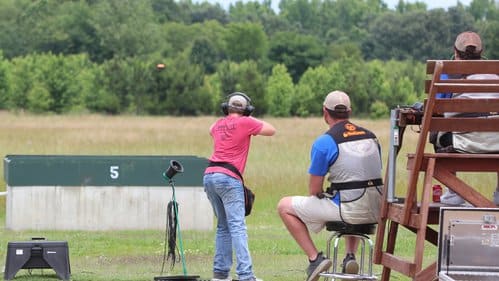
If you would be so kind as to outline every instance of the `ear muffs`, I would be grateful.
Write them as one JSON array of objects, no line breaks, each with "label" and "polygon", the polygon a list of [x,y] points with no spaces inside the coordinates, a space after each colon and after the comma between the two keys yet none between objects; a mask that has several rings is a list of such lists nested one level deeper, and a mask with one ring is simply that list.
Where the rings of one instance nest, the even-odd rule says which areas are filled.
[{"label": "ear muffs", "polygon": [[227,96],[226,101],[227,99],[227,101],[221,104],[221,108],[224,115],[228,115],[229,107],[228,101],[229,101],[231,97],[236,96],[236,95],[241,96],[245,98],[247,102],[247,104],[243,112],[241,113],[245,116],[250,116],[254,110],[255,109],[254,106],[251,105],[251,99],[245,94],[241,92],[234,92]]}]

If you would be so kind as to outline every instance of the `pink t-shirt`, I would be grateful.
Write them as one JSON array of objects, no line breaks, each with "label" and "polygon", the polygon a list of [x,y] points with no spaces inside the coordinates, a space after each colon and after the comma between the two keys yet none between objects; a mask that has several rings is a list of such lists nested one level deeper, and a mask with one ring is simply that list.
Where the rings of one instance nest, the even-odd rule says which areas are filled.
[{"label": "pink t-shirt", "polygon": [[[229,115],[216,121],[210,129],[210,135],[212,136],[214,143],[214,148],[213,153],[209,159],[210,161],[223,162],[227,162],[233,164],[243,175],[250,146],[250,140],[252,135],[257,135],[261,130],[263,126],[263,123],[257,119],[250,116],[231,116]],[[210,173],[219,172],[227,174],[236,178],[240,178],[237,175],[222,167],[215,166],[206,168],[205,173]]]}]

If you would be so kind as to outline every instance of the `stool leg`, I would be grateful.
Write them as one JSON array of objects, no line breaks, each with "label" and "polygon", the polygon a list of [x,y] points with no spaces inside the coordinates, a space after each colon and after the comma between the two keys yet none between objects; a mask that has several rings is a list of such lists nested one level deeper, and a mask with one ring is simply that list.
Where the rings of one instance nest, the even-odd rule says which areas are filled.
[{"label": "stool leg", "polygon": [[360,269],[359,274],[363,275],[364,273],[365,265],[365,261],[364,259],[365,255],[365,251],[366,241],[367,241],[369,248],[369,250],[367,260],[367,273],[369,276],[373,276],[373,257],[374,245],[370,237],[364,234],[356,234],[352,236],[354,236],[359,237],[362,242],[361,250],[360,265]]},{"label": "stool leg", "polygon": [[364,274],[365,262],[364,258],[365,254],[365,240],[364,238],[357,235],[353,235],[360,239],[361,243],[362,243],[361,248],[360,261],[359,274]]},{"label": "stool leg", "polygon": [[372,240],[368,238],[367,240],[369,244],[369,257],[368,274],[371,276],[373,276],[373,252],[374,246]]},{"label": "stool leg", "polygon": [[[349,277],[343,276],[349,280],[378,280],[373,274],[373,259],[374,245],[372,241],[368,235],[360,233],[340,233],[336,232],[329,237],[327,241],[327,245],[326,258],[332,258],[333,267],[331,272],[325,272],[323,276],[325,281],[330,280],[343,280],[342,277],[343,273],[338,271],[338,260],[339,244],[342,237],[345,236],[345,237],[350,236],[359,238],[361,241],[360,249],[359,270],[358,277],[353,277],[356,275],[349,274],[345,274]],[[369,246],[368,253],[366,258],[366,246]],[[333,247],[333,251],[331,254],[331,247]],[[367,268],[367,274],[365,273]],[[365,264],[367,261],[367,265]]]},{"label": "stool leg", "polygon": [[335,235],[334,243],[333,254],[333,272],[337,272],[338,256],[338,251],[339,241],[341,237],[341,234],[336,234],[338,235]]}]

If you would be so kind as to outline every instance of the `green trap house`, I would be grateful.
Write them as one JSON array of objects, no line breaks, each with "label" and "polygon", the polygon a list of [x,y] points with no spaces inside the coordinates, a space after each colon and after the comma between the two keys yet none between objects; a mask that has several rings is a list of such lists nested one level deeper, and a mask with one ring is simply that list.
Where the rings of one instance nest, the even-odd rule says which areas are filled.
[{"label": "green trap house", "polygon": [[213,226],[213,211],[204,191],[202,180],[204,170],[208,164],[208,159],[194,156],[88,156],[70,155],[66,156],[56,155],[7,155],[4,159],[4,175],[7,186],[6,213],[6,228],[13,230],[122,230],[153,229],[164,230],[166,221],[167,206],[172,197],[172,186],[163,176],[171,160],[176,160],[184,166],[184,172],[175,176],[174,183],[176,196],[179,207],[179,219],[182,223],[183,230],[211,230]]}]

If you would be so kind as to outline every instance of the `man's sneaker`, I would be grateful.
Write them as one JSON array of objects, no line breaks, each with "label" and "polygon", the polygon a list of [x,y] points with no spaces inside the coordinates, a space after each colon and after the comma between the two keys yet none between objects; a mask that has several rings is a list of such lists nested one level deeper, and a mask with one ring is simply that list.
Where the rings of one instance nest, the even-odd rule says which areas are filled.
[{"label": "man's sneaker", "polygon": [[461,205],[465,203],[465,200],[456,193],[453,191],[449,189],[447,189],[447,190],[444,194],[440,196],[440,199],[441,203],[449,205]]},{"label": "man's sneaker", "polygon": [[232,281],[232,279],[231,278],[227,278],[223,279],[214,278],[210,280],[213,281]]},{"label": "man's sneaker", "polygon": [[317,257],[315,261],[310,262],[310,263],[307,269],[307,277],[306,281],[315,281],[319,280],[320,276],[319,274],[323,272],[328,270],[331,266],[332,265],[332,261],[323,256],[322,252],[320,252]]},{"label": "man's sneaker", "polygon": [[499,192],[497,191],[496,190],[493,194],[493,200],[494,204],[499,206]]},{"label": "man's sneaker", "polygon": [[353,274],[358,274],[359,270],[359,265],[357,262],[353,253],[347,253],[347,254],[344,259],[342,265],[342,273]]}]

